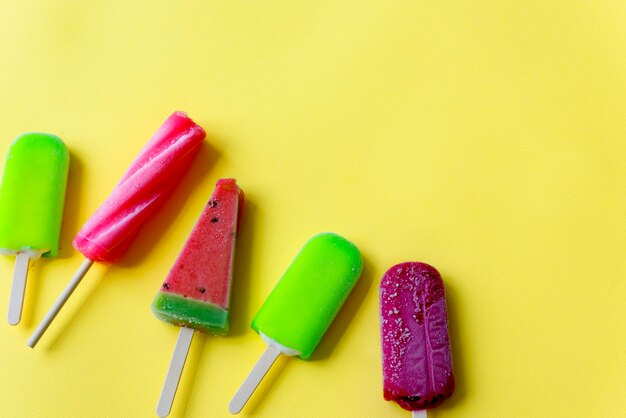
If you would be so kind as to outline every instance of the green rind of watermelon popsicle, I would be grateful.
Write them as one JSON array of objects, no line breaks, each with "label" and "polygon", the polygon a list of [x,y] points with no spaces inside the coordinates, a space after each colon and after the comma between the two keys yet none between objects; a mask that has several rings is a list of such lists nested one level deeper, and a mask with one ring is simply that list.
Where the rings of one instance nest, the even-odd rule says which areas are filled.
[{"label": "green rind of watermelon popsicle", "polygon": [[69,153],[64,143],[57,136],[43,133],[27,133],[17,138],[9,149],[0,187],[0,252],[6,254],[15,254],[21,252],[37,252],[45,250],[44,257],[56,257],[58,253],[59,240],[69,165]]},{"label": "green rind of watermelon popsicle", "polygon": [[225,335],[228,331],[229,312],[226,310],[216,305],[200,301],[193,300],[173,294],[164,292],[159,292],[153,302],[152,309],[154,314],[161,320],[176,325],[189,327],[213,334],[218,335]]},{"label": "green rind of watermelon popsicle", "polygon": [[309,359],[359,278],[362,268],[362,257],[355,245],[338,235],[331,233],[322,233],[313,237],[306,243],[268,297],[252,321],[251,328],[283,346],[298,352],[301,359]]}]

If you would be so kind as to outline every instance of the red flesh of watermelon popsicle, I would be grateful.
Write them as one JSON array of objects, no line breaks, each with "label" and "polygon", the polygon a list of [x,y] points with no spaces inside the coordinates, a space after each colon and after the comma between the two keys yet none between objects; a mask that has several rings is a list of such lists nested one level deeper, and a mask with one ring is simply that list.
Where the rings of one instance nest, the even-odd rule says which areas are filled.
[{"label": "red flesh of watermelon popsicle", "polygon": [[403,408],[414,412],[414,416],[425,416],[425,410],[436,407],[445,399],[452,395],[455,385],[449,339],[447,312],[443,281],[437,270],[428,264],[412,262],[395,265],[384,274],[380,286],[380,306],[384,396],[385,400],[394,400]]},{"label": "red flesh of watermelon popsicle", "polygon": [[240,218],[243,210],[244,195],[234,179],[219,179],[210,199],[152,304],[152,312],[160,319],[169,323],[180,326],[179,336],[172,356],[157,408],[157,413],[161,418],[169,415],[180,377],[193,336],[194,330],[220,335],[225,335],[228,331],[230,293],[236,237]]}]

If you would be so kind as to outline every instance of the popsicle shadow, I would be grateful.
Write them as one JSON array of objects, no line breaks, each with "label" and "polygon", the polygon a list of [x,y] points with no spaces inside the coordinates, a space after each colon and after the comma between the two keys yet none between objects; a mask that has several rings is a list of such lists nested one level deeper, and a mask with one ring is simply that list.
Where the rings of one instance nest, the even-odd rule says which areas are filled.
[{"label": "popsicle shadow", "polygon": [[82,162],[78,159],[76,155],[70,151],[70,160],[65,202],[61,228],[60,241],[60,245],[58,254],[58,258],[70,258],[75,251],[72,246],[73,237],[81,226],[79,218],[82,186],[83,181],[84,167]]},{"label": "popsicle shadow", "polygon": [[311,358],[314,361],[326,358],[331,355],[333,350],[356,314],[359,308],[366,297],[374,280],[373,275],[373,270],[367,258],[363,254],[363,269],[360,278],[335,319],[331,325]]},{"label": "popsicle shadow", "polygon": [[443,410],[456,408],[459,403],[463,402],[466,395],[465,372],[463,354],[463,346],[459,331],[462,327],[461,318],[459,314],[459,309],[460,299],[457,295],[456,290],[450,283],[446,276],[442,275],[444,280],[449,324],[450,341],[455,379],[455,391],[452,396],[435,409],[428,412],[429,415],[437,416],[438,411]]},{"label": "popsicle shadow", "polygon": [[[198,153],[191,166],[173,192],[162,206],[158,208],[152,217],[148,219],[141,229],[127,252],[118,262],[119,266],[128,267],[140,264],[144,257],[159,240],[169,228],[176,224],[176,217],[198,184],[203,179],[219,157],[219,153],[208,143],[209,139],[203,142]],[[207,201],[210,196],[206,195]]]},{"label": "popsicle shadow", "polygon": [[[256,205],[252,196],[245,194],[244,211],[240,226],[236,244],[233,279],[230,308],[232,314],[230,318],[230,336],[235,336],[244,334],[249,329],[249,325],[248,321],[250,308],[250,284],[252,273],[253,229],[256,222]],[[243,189],[246,185],[241,185]]]}]

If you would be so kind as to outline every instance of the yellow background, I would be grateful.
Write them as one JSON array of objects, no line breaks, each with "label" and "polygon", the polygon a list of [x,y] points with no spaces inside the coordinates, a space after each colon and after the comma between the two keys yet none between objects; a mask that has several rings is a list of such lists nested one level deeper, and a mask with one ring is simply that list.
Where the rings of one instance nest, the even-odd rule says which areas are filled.
[{"label": "yellow background", "polygon": [[[38,261],[30,271],[22,323],[15,327],[0,322],[0,402],[3,417],[152,417],[178,330],[155,319],[148,307],[219,177],[236,177],[247,194],[247,208],[238,243],[232,303],[232,334],[225,338],[200,335],[194,339],[171,416],[226,417],[230,399],[265,347],[249,327],[252,317],[303,243],[316,232],[336,231],[356,243],[365,258],[364,275],[310,362],[280,359],[241,414],[245,417],[408,417],[409,413],[382,399],[377,286],[384,271],[395,263],[417,259],[438,267],[447,286],[452,346],[458,386],[455,394],[429,417],[626,417],[626,3],[622,1],[307,1],[88,2],[53,0],[4,4],[0,16],[0,143],[3,154],[15,137],[26,131],[54,132],[66,140],[72,156],[60,259]],[[82,261],[71,245],[72,237],[106,196],[150,136],[173,110],[186,110],[208,133],[206,144],[176,194],[146,226],[121,263],[93,268],[34,351],[24,343]],[[13,259],[1,257],[0,312],[6,312]]]}]

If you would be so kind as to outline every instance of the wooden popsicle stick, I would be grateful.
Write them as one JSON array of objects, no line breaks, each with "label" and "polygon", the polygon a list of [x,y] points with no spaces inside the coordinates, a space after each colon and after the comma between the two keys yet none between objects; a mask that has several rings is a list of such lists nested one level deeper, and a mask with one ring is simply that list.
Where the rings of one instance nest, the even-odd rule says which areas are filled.
[{"label": "wooden popsicle stick", "polygon": [[157,407],[157,415],[162,418],[169,415],[176,392],[194,333],[194,328],[181,327],[179,333],[178,337],[163,386]]},{"label": "wooden popsicle stick", "polygon": [[30,257],[30,254],[25,252],[19,252],[16,256],[12,286],[11,290],[7,320],[10,325],[16,325],[20,322],[21,318],[24,297]]},{"label": "wooden popsicle stick", "polygon": [[27,345],[33,349],[49,326],[69,298],[80,282],[94,263],[92,260],[86,259],[81,265],[70,281],[36,329],[27,342]]},{"label": "wooden popsicle stick", "polygon": [[253,393],[269,370],[281,353],[281,351],[276,347],[268,345],[263,354],[236,393],[229,405],[229,412],[233,414],[238,414],[243,408]]},{"label": "wooden popsicle stick", "polygon": [[412,418],[427,418],[427,410],[425,409],[421,410],[413,410],[412,413]]}]

